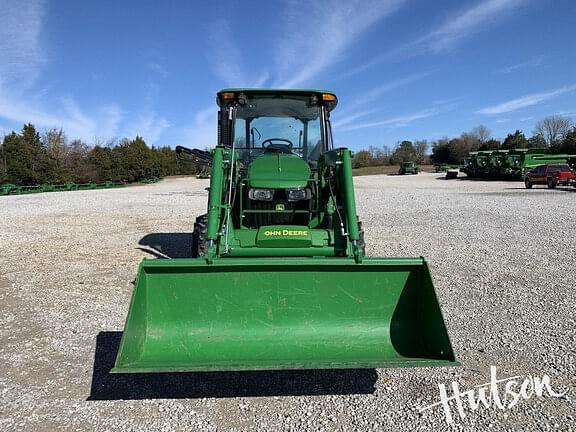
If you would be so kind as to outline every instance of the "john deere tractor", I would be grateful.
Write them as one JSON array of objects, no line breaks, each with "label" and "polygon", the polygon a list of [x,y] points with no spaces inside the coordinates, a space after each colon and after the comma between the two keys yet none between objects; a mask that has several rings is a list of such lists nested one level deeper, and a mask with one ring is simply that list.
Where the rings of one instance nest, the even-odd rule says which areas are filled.
[{"label": "john deere tractor", "polygon": [[339,368],[452,365],[455,360],[426,262],[420,257],[366,258],[363,231],[356,211],[350,149],[334,148],[329,117],[337,104],[336,94],[328,91],[298,90],[228,89],[218,92],[218,144],[211,152],[178,148],[180,154],[212,166],[207,213],[198,217],[194,226],[192,259],[146,259],[141,263],[114,372],[150,372],[267,369]]},{"label": "john deere tractor", "polygon": [[400,166],[398,174],[400,175],[411,174],[418,174],[419,169],[418,168],[414,162],[410,161],[406,162],[402,162]]}]

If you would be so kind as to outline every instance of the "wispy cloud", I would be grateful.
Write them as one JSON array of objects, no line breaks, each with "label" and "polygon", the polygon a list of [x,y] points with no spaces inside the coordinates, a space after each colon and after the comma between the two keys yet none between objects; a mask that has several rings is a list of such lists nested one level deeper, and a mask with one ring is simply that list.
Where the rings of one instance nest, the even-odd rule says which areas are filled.
[{"label": "wispy cloud", "polygon": [[176,143],[184,146],[202,149],[215,146],[216,144],[217,129],[216,124],[217,108],[211,104],[210,106],[198,111],[194,117],[192,126],[183,130],[178,131],[181,137],[179,142]]},{"label": "wispy cloud", "polygon": [[57,101],[55,108],[51,111],[39,107],[39,103],[30,103],[30,101],[22,101],[18,98],[5,97],[0,92],[0,116],[13,122],[22,124],[30,122],[39,128],[63,128],[70,138],[80,138],[84,140],[92,140],[97,137],[108,138],[113,137],[117,134],[120,122],[123,117],[123,113],[118,107],[113,105],[98,109],[94,115],[89,116],[82,112],[75,102],[69,98],[63,98]]},{"label": "wispy cloud", "polygon": [[340,131],[348,131],[367,128],[383,126],[396,127],[402,127],[407,126],[415,121],[422,119],[431,117],[439,114],[441,110],[437,108],[431,108],[395,117],[377,121],[348,125],[338,128],[334,128]]},{"label": "wispy cloud", "polygon": [[556,115],[565,116],[575,116],[576,114],[576,110],[560,110],[555,113]]},{"label": "wispy cloud", "polygon": [[[105,140],[116,137],[120,133],[143,136],[152,143],[157,140],[164,129],[169,126],[169,122],[155,113],[152,108],[152,100],[158,91],[157,82],[151,79],[143,83],[148,95],[144,102],[145,107],[135,113],[129,113],[120,108],[116,103],[108,103],[88,111],[80,106],[71,95],[55,98],[47,102],[46,93],[40,86],[40,78],[45,67],[48,67],[50,59],[45,55],[47,51],[42,44],[44,18],[46,14],[46,3],[42,0],[29,0],[25,2],[14,0],[0,0],[0,9],[2,13],[2,21],[0,27],[0,117],[15,124],[32,123],[39,128],[62,128],[70,138],[79,138],[91,142],[95,139]],[[146,65],[152,75],[165,77],[167,72],[161,64],[152,62]]]},{"label": "wispy cloud", "polygon": [[529,0],[485,0],[480,3],[456,13],[446,19],[443,24],[416,39],[400,45],[374,57],[363,64],[359,65],[343,74],[340,78],[346,78],[360,73],[386,61],[399,61],[415,56],[430,53],[437,54],[456,47],[460,42],[474,34],[482,31],[497,21],[506,17],[520,5]]},{"label": "wispy cloud", "polygon": [[355,113],[349,115],[339,116],[337,120],[332,121],[332,126],[336,129],[341,128],[349,124],[354,122],[360,118],[376,113],[380,109],[375,108],[375,109],[368,110]]},{"label": "wispy cloud", "polygon": [[476,113],[488,115],[507,113],[518,110],[519,109],[535,105],[563,94],[571,92],[576,90],[576,85],[572,85],[545,92],[535,93],[517,98],[492,106],[481,109]]},{"label": "wispy cloud", "polygon": [[300,1],[288,1],[286,9],[283,14],[283,25],[282,38],[277,42],[276,67],[278,75],[275,85],[281,87],[292,87],[299,86],[311,80],[321,72],[341,59],[347,49],[373,25],[396,11],[404,4],[406,0],[350,0],[346,1],[336,0],[313,0],[304,2]]},{"label": "wispy cloud", "polygon": [[360,108],[368,106],[370,102],[376,100],[386,93],[391,92],[401,87],[422,79],[432,74],[434,71],[427,71],[384,83],[371,89],[360,95],[349,103],[344,110],[340,112],[338,120],[334,121],[333,124],[336,127],[342,127],[355,121],[358,119],[377,112],[380,108],[376,108],[355,112]]},{"label": "wispy cloud", "polygon": [[[248,71],[248,65],[244,64],[241,47],[236,43],[228,21],[220,20],[211,26],[218,30],[210,33],[209,38],[210,53],[208,55],[214,74],[228,85],[254,87],[269,83],[274,87],[297,87],[311,82],[321,73],[340,60],[357,40],[376,23],[398,10],[408,0],[349,0],[345,2],[338,0],[286,0],[283,4],[280,23],[274,38],[270,41],[273,51],[273,61],[267,69],[258,72]],[[183,136],[188,136],[187,143],[191,145],[205,145],[212,142],[215,130],[213,119],[215,109],[198,111],[193,125]],[[367,102],[388,91],[421,78],[427,74],[419,74],[384,84],[354,101],[354,107],[359,107],[362,101]],[[361,112],[350,115],[344,123],[348,123],[369,113]],[[205,116],[209,111],[210,117]]]},{"label": "wispy cloud", "polygon": [[163,131],[172,125],[168,120],[151,110],[147,110],[135,116],[135,118],[125,128],[122,134],[129,137],[133,137],[140,134],[147,142],[154,143],[158,141]]},{"label": "wispy cloud", "polygon": [[365,106],[369,102],[373,101],[379,98],[384,94],[413,83],[431,75],[435,71],[425,71],[427,72],[418,73],[406,76],[406,77],[386,82],[369,90],[359,96],[349,105],[350,109],[354,109],[361,106]]},{"label": "wispy cloud", "polygon": [[40,66],[45,62],[44,52],[41,48],[40,43],[42,27],[42,22],[44,15],[44,0],[31,0],[24,2],[17,0],[0,0],[0,8],[2,15],[0,30],[0,87],[12,87],[15,90],[24,90],[30,87],[35,81],[40,70]]},{"label": "wispy cloud", "polygon": [[269,78],[269,73],[265,70],[258,73],[255,80],[247,71],[243,59],[241,47],[236,44],[233,31],[228,20],[224,19],[219,19],[211,25],[211,30],[208,36],[208,42],[210,49],[207,55],[213,71],[215,75],[223,81],[226,85],[236,87],[258,87],[263,85]]},{"label": "wispy cloud", "polygon": [[541,56],[522,62],[507,66],[496,71],[496,73],[501,74],[508,74],[514,72],[518,70],[527,68],[540,66],[543,62],[545,58],[544,56]]},{"label": "wispy cloud", "polygon": [[467,37],[484,29],[499,19],[503,18],[526,0],[485,0],[448,18],[441,26],[418,41],[418,42],[427,46],[434,52],[439,52],[451,48],[458,42]]}]

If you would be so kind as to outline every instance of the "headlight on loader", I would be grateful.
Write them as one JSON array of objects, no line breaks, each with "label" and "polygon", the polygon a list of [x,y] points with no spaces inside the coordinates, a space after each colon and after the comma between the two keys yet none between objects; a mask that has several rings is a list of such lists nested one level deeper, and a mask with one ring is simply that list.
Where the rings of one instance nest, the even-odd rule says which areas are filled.
[{"label": "headlight on loader", "polygon": [[289,189],[291,190],[287,190],[287,195],[288,201],[294,202],[295,201],[299,201],[303,200],[310,199],[311,195],[311,191],[308,189]]},{"label": "headlight on loader", "polygon": [[249,198],[253,200],[260,201],[272,201],[274,195],[274,191],[273,190],[265,189],[250,189],[249,192]]}]

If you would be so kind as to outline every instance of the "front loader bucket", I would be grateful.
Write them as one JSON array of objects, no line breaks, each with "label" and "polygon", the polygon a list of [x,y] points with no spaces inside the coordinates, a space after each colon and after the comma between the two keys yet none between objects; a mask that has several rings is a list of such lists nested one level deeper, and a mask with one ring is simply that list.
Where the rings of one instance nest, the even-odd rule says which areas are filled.
[{"label": "front loader bucket", "polygon": [[238,259],[216,259],[212,265],[201,259],[144,260],[141,265],[115,366],[112,373],[286,369],[397,367],[455,365],[456,363],[427,265],[422,258],[365,258],[360,265],[348,258]]}]

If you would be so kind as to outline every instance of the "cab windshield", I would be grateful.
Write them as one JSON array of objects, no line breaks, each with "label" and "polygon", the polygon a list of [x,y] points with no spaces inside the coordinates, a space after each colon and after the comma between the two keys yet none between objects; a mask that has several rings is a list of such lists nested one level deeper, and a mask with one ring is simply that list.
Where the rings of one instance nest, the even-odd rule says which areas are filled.
[{"label": "cab windshield", "polygon": [[267,151],[271,151],[296,154],[308,161],[317,160],[323,149],[322,139],[320,129],[320,106],[310,106],[310,98],[305,96],[282,95],[266,96],[255,95],[247,97],[245,104],[238,104],[236,108],[236,119],[234,127],[234,146],[239,152],[242,160],[251,160]]}]

